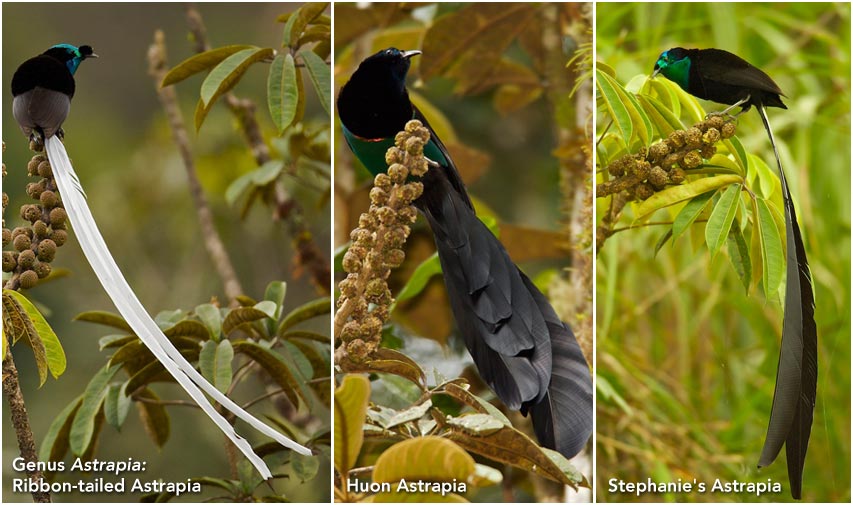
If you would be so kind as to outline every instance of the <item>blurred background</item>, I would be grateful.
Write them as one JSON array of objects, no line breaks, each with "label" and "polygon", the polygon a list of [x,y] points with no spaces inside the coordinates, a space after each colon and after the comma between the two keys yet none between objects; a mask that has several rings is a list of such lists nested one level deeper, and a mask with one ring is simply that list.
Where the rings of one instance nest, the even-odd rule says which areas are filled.
[{"label": "blurred background", "polygon": [[[19,205],[30,202],[23,189],[29,181],[25,167],[32,154],[12,115],[9,83],[18,64],[60,42],[91,45],[100,58],[84,62],[76,74],[77,89],[65,128],[67,149],[87,193],[89,204],[114,257],[150,314],[177,309],[189,310],[216,297],[227,305],[223,289],[201,240],[196,213],[188,191],[186,173],[156,93],[146,57],[156,29],[164,30],[170,68],[195,53],[186,24],[184,3],[19,3],[3,5],[2,62],[2,132],[6,148],[3,158],[8,174],[2,184],[10,199],[6,226],[17,226]],[[241,220],[240,205],[231,208],[224,199],[225,190],[236,178],[258,167],[223,103],[215,105],[197,135],[191,121],[204,73],[176,85],[199,175],[218,228],[246,294],[260,300],[270,280],[288,281],[285,312],[319,296],[308,275],[295,267],[287,223],[272,220],[270,208],[258,204]],[[24,346],[15,347],[15,357],[36,441],[41,442],[53,418],[82,391],[94,372],[106,363],[108,352],[98,352],[98,339],[110,332],[107,328],[70,320],[85,310],[116,311],[82,255],[72,231],[66,245],[58,251],[53,267],[68,269],[68,276],[32,290],[28,295],[37,302],[64,345],[69,367],[59,380],[50,379],[40,390],[31,351]],[[152,444],[135,415],[130,415],[122,433],[105,426],[98,454],[100,458],[121,460],[130,457],[148,462],[145,479],[177,481],[199,475],[228,475],[222,435],[200,411],[171,407],[172,437],[161,451]],[[199,5],[210,45],[245,44],[277,48],[281,46],[282,26],[275,17],[293,10],[295,4],[259,3],[208,3]],[[328,261],[330,234],[329,197],[292,179],[283,182],[302,207],[307,226]],[[277,136],[266,105],[267,64],[253,65],[234,90],[240,97],[253,99],[266,142]],[[11,459],[19,452],[7,415],[3,417],[3,501],[30,501],[30,496],[10,493]],[[300,486],[298,479],[291,479],[284,493],[293,501],[328,501],[329,486]],[[313,92],[307,92],[305,120],[328,122]],[[158,388],[166,399],[186,399],[185,394],[173,385]],[[323,464],[316,482],[328,483],[328,466]],[[328,334],[328,318],[323,318],[313,330]],[[113,501],[121,496],[85,496],[85,500]],[[263,440],[244,426],[241,431],[255,443]],[[65,496],[56,499],[74,500],[81,497]]]},{"label": "blurred background", "polygon": [[[609,238],[597,258],[597,493],[600,501],[791,501],[784,455],[768,468],[756,469],[767,427],[775,381],[783,312],[778,300],[766,300],[759,291],[748,297],[724,254],[712,260],[704,244],[681,240],[672,247],[667,243],[655,257],[655,247],[663,228],[645,227],[617,233]],[[650,75],[659,54],[672,47],[721,48],[737,54],[768,73],[785,93],[788,110],[772,109],[768,111],[797,209],[815,285],[819,354],[817,403],[803,481],[803,498],[807,501],[849,502],[850,491],[850,5],[845,3],[602,3],[597,5],[596,60],[614,68],[621,84]],[[613,495],[606,491],[611,477],[632,481],[715,481],[782,482],[783,493],[758,496],[746,494]],[[761,156],[776,173],[772,149],[758,114],[751,111],[739,118],[738,136],[748,152]],[[598,199],[598,217],[607,211],[606,199]],[[719,105],[703,101],[706,110],[718,110]],[[597,123],[599,136],[607,124]]]}]

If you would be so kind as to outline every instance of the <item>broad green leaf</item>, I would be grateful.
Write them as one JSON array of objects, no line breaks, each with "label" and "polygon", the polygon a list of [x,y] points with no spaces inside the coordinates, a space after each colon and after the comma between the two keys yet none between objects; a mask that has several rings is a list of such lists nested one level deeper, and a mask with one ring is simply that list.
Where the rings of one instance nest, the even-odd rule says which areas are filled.
[{"label": "broad green leaf", "polygon": [[228,339],[223,339],[218,343],[211,340],[205,342],[199,354],[199,365],[202,375],[220,391],[225,393],[231,385],[233,374],[232,363],[234,356],[234,350],[231,343]]},{"label": "broad green leaf", "polygon": [[488,435],[498,431],[506,426],[503,422],[487,414],[481,414],[470,414],[448,419],[447,421],[449,425],[460,428],[476,436]]},{"label": "broad green leaf", "polygon": [[275,126],[280,134],[293,123],[297,112],[299,97],[299,90],[297,81],[297,74],[293,57],[289,52],[277,55],[271,66],[267,84],[268,102],[268,107]]},{"label": "broad green leaf", "polygon": [[159,401],[159,397],[148,387],[136,393],[137,397],[146,399],[151,401],[136,401],[136,404],[140,419],[146,432],[158,448],[162,448],[168,440],[170,435],[170,418],[164,406],[155,402]]},{"label": "broad green leaf", "polygon": [[253,308],[262,312],[267,315],[270,319],[274,318],[279,307],[272,301],[264,300],[265,301],[258,302]]},{"label": "broad green leaf", "polygon": [[195,313],[207,328],[212,338],[218,341],[221,331],[222,320],[219,308],[209,303],[198,305],[195,309]]},{"label": "broad green leaf", "polygon": [[104,402],[104,413],[106,422],[116,429],[120,431],[123,424],[127,416],[131,402],[131,399],[126,395],[125,388],[128,383],[126,382],[122,384],[111,384],[108,389]]},{"label": "broad green leaf", "polygon": [[75,455],[82,455],[90,445],[95,429],[95,418],[101,409],[102,404],[106,395],[109,382],[120,367],[107,365],[100,369],[90,381],[83,394],[82,403],[76,414],[70,430],[70,448]]},{"label": "broad green leaf", "polygon": [[345,371],[353,373],[369,373],[382,372],[397,375],[406,379],[418,385],[421,390],[425,390],[426,386],[426,377],[424,372],[420,366],[413,360],[404,354],[392,349],[384,348],[379,348],[371,360],[358,363],[347,363],[345,366]]},{"label": "broad green leaf", "polygon": [[103,350],[109,348],[121,347],[137,339],[136,335],[117,335],[107,335],[99,339],[99,350]]},{"label": "broad green leaf", "polygon": [[3,325],[12,332],[11,336],[13,344],[22,338],[26,339],[33,353],[39,378],[39,388],[46,381],[48,373],[48,368],[45,347],[33,323],[22,306],[18,303],[17,299],[10,295],[5,291],[14,292],[10,290],[4,290],[3,299]]},{"label": "broad green leaf", "polygon": [[733,184],[742,182],[742,177],[729,174],[710,177],[703,177],[684,184],[669,187],[653,195],[638,206],[636,211],[637,219],[643,219],[658,210],[695,197],[699,195],[718,188]]},{"label": "broad green leaf", "polygon": [[766,200],[760,198],[756,199],[758,215],[758,224],[760,228],[760,241],[762,253],[764,291],[767,297],[771,297],[779,288],[785,269],[785,261],[780,234]]},{"label": "broad green leaf", "polygon": [[325,297],[308,302],[294,309],[284,317],[278,329],[278,336],[282,335],[290,328],[302,322],[315,317],[329,315],[331,308],[331,298]]},{"label": "broad green leaf", "polygon": [[422,291],[433,276],[441,274],[442,271],[440,262],[437,253],[435,253],[419,264],[406,283],[397,295],[396,299],[396,303],[403,301],[416,296]]},{"label": "broad green leaf", "polygon": [[210,335],[206,326],[202,323],[198,321],[189,319],[180,321],[164,330],[165,336],[172,340],[175,337],[188,337],[206,340]]},{"label": "broad green leaf", "polygon": [[363,426],[365,421],[368,402],[370,395],[370,383],[366,377],[362,375],[346,374],[343,379],[340,387],[336,389],[334,396],[334,465],[340,475],[347,476],[349,470],[353,468],[360,452],[364,439]]},{"label": "broad green leaf", "polygon": [[241,307],[231,310],[225,318],[222,324],[222,330],[224,335],[229,335],[235,330],[241,326],[247,324],[270,317],[269,314],[254,307]]},{"label": "broad green leaf", "polygon": [[498,470],[489,466],[481,464],[475,464],[475,472],[472,478],[472,485],[479,487],[491,486],[492,485],[497,485],[503,482],[503,474]]},{"label": "broad green leaf", "polygon": [[397,483],[404,479],[410,480],[419,479],[430,481],[441,481],[450,482],[454,479],[461,482],[467,482],[475,470],[475,463],[472,457],[458,445],[449,439],[435,436],[424,436],[407,440],[394,444],[383,452],[376,461],[372,476],[374,482],[390,482]]},{"label": "broad green leaf", "polygon": [[79,314],[72,319],[75,321],[81,321],[110,326],[117,329],[125,331],[129,333],[133,333],[132,329],[120,315],[103,311],[87,311]]},{"label": "broad green leaf", "polygon": [[229,45],[199,53],[183,61],[168,72],[161,83],[161,87],[165,87],[181,81],[192,75],[216,66],[226,58],[240,51],[257,48],[255,46],[245,45]]},{"label": "broad green leaf", "polygon": [[234,180],[226,189],[225,196],[226,203],[230,206],[234,206],[235,203],[246,190],[254,186],[253,181],[253,172],[246,173]]},{"label": "broad green leaf", "polygon": [[294,475],[303,482],[313,479],[317,475],[319,468],[319,457],[312,455],[304,455],[294,452],[291,456],[291,465],[294,471]]},{"label": "broad green leaf", "polygon": [[432,401],[428,399],[420,404],[408,408],[398,412],[390,418],[384,426],[386,429],[417,420],[424,416],[432,406]]},{"label": "broad green leaf", "polygon": [[293,365],[294,369],[301,377],[303,381],[311,378],[313,374],[313,368],[310,361],[298,347],[292,343],[286,340],[282,340],[281,346],[278,350],[281,355],[289,365]]},{"label": "broad green leaf", "polygon": [[741,229],[735,219],[735,224],[731,229],[727,241],[728,256],[745,289],[748,296],[752,274],[750,259],[750,253]]},{"label": "broad green leaf", "polygon": [[488,414],[492,417],[499,420],[508,426],[513,426],[509,420],[500,410],[490,403],[477,396],[472,393],[465,387],[455,383],[447,383],[443,389],[443,393],[447,394],[460,401],[464,404],[469,406],[478,412]]},{"label": "broad green leaf", "polygon": [[753,155],[749,155],[750,166],[755,168],[759,186],[762,196],[767,199],[771,199],[776,192],[777,188],[781,189],[781,183],[778,177],[769,167],[762,158]]},{"label": "broad green leaf", "polygon": [[[4,289],[3,293],[13,297],[25,312],[35,330],[37,338],[40,342],[35,342],[31,339],[31,344],[35,350],[38,345],[43,348],[46,361],[46,365],[52,376],[56,378],[63,374],[66,368],[66,357],[63,349],[58,337],[33,303],[18,291]],[[39,364],[40,386],[44,383],[42,365]]]},{"label": "broad green leaf", "polygon": [[244,354],[259,364],[282,389],[289,399],[295,406],[299,406],[299,396],[307,402],[310,400],[305,388],[304,379],[299,374],[295,366],[288,366],[281,355],[274,351],[249,341],[239,341],[232,344],[234,352]]},{"label": "broad green leaf", "polygon": [[713,195],[717,192],[714,190],[696,196],[685,205],[674,220],[672,228],[673,235],[672,238],[673,243],[692,225],[705,208]]},{"label": "broad green leaf", "polygon": [[633,126],[630,114],[626,106],[622,101],[618,91],[619,85],[614,79],[605,73],[597,70],[596,86],[599,91],[602,100],[606,108],[618,131],[623,143],[627,148],[633,136]]},{"label": "broad green leaf", "polygon": [[287,18],[283,32],[283,39],[282,46],[294,47],[300,35],[308,24],[320,16],[325,10],[328,5],[328,2],[310,2],[303,5]]},{"label": "broad green leaf", "polygon": [[278,307],[273,318],[278,319],[281,315],[282,306],[286,297],[287,289],[287,283],[283,281],[272,281],[267,285],[264,296],[264,300],[272,301]]},{"label": "broad green leaf", "polygon": [[331,77],[329,65],[314,52],[309,50],[302,50],[299,54],[301,55],[320,102],[327,114],[330,114],[331,109],[330,105],[331,93]]},{"label": "broad green leaf", "polygon": [[644,112],[654,126],[660,137],[666,137],[674,130],[683,128],[683,126],[678,118],[668,109],[655,98],[645,95],[638,95],[637,98]]},{"label": "broad green leaf", "polygon": [[717,202],[712,211],[705,228],[705,237],[713,259],[727,239],[731,226],[736,214],[741,187],[741,184],[732,184],[726,188]]},{"label": "broad green leaf", "polygon": [[272,57],[275,52],[270,48],[261,48],[254,47],[235,52],[226,58],[213,68],[202,84],[200,92],[201,99],[205,107],[209,107],[220,96],[233,88],[249,67],[254,63]]},{"label": "broad green leaf", "polygon": [[749,159],[743,146],[737,138],[738,137],[730,137],[732,138],[722,140],[722,142],[733,156],[739,167],[739,173],[742,175],[746,174],[748,170]]},{"label": "broad green leaf", "polygon": [[61,461],[69,448],[69,437],[71,426],[75,416],[81,405],[83,397],[82,394],[66,406],[54,419],[41,443],[38,455],[41,461]]},{"label": "broad green leaf", "polygon": [[639,102],[634,94],[622,89],[617,89],[625,102],[633,123],[637,135],[640,139],[643,145],[649,145],[653,132],[652,124],[649,118],[644,112]]}]

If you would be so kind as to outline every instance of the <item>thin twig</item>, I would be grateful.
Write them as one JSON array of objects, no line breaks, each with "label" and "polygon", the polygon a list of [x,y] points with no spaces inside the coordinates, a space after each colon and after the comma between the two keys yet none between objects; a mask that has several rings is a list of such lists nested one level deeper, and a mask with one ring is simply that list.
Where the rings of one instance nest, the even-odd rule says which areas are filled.
[{"label": "thin twig", "polygon": [[163,32],[158,30],[155,34],[155,39],[148,52],[149,72],[153,79],[161,103],[166,113],[173,137],[181,155],[187,175],[190,193],[194,203],[204,244],[219,276],[222,280],[225,293],[233,307],[237,305],[236,298],[244,293],[226,248],[214,224],[212,212],[197,175],[194,159],[190,147],[189,138],[178,103],[174,86],[161,87],[160,84],[167,72],[165,43]]},{"label": "thin twig", "polygon": [[185,407],[200,408],[200,406],[194,402],[183,400],[162,400],[149,398],[142,396],[138,395],[134,395],[132,399],[139,402],[157,405],[166,406],[180,406]]}]

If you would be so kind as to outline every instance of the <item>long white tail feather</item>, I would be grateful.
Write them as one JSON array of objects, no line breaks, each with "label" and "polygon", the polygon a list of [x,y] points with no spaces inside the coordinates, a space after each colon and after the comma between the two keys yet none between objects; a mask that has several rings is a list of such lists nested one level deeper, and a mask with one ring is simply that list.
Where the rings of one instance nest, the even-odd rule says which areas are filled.
[{"label": "long white tail feather", "polygon": [[270,478],[272,474],[262,459],[256,455],[247,441],[238,435],[234,429],[213,407],[201,391],[205,391],[224,407],[256,429],[288,448],[305,455],[312,454],[309,449],[289,439],[243,409],[208,382],[181,354],[168,339],[149,315],[128,284],[110,253],[85,200],[85,194],[61,141],[54,136],[46,140],[45,145],[55,179],[72,227],[90,265],[119,312],[142,341],[190,396],[250,461],[265,479]]}]

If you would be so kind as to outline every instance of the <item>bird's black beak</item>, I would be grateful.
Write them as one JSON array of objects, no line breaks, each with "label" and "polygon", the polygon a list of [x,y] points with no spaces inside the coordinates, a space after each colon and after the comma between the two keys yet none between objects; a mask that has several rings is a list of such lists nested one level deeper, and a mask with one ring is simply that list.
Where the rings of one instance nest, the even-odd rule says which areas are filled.
[{"label": "bird's black beak", "polygon": [[402,55],[404,59],[409,59],[414,56],[422,54],[423,53],[419,50],[412,50],[408,51],[404,51]]}]

